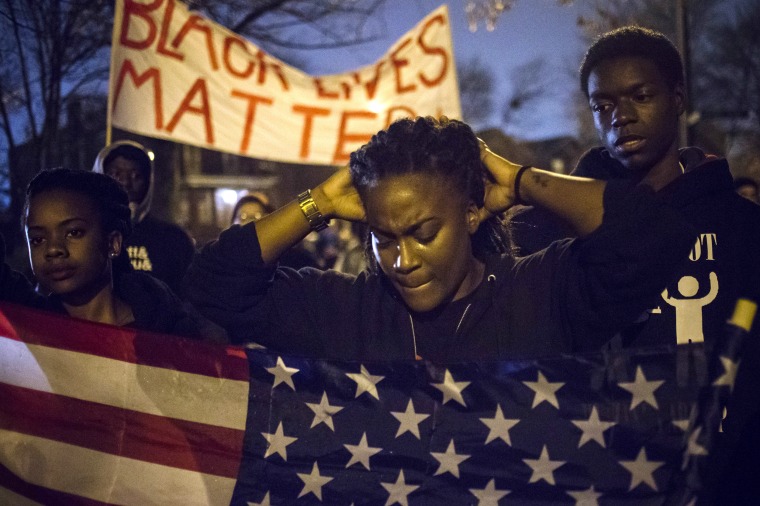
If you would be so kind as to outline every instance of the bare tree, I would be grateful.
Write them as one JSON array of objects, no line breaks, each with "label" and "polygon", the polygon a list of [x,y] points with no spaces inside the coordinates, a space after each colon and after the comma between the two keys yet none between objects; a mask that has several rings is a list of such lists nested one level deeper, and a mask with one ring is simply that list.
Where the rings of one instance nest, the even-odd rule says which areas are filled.
[{"label": "bare tree", "polygon": [[513,130],[519,127],[529,128],[532,124],[538,121],[535,111],[537,103],[552,96],[555,91],[557,81],[545,59],[537,58],[518,66],[510,72],[510,78],[511,90],[504,103],[502,110],[502,121],[505,131]]},{"label": "bare tree", "polygon": [[493,101],[492,96],[494,89],[494,76],[492,70],[476,57],[465,62],[457,69],[463,120],[472,124],[479,124],[488,120],[491,114]]},{"label": "bare tree", "polygon": [[[733,125],[759,110],[760,95],[758,71],[760,67],[760,35],[757,31],[760,21],[760,3],[754,0],[727,16],[724,3],[717,0],[691,0],[682,2],[680,11],[675,1],[662,2],[657,0],[596,0],[592,15],[579,19],[579,25],[584,28],[589,41],[599,33],[628,24],[635,24],[659,30],[680,46],[685,63],[689,104],[687,116],[695,142],[712,150],[726,151],[726,137],[721,131],[724,125],[705,121],[718,118]],[[678,32],[679,20],[683,30]],[[693,124],[701,118],[701,123]]]},{"label": "bare tree", "polygon": [[62,163],[62,148],[59,128],[69,102],[74,97],[93,90],[93,86],[107,77],[108,58],[106,49],[110,42],[113,2],[106,0],[48,0],[44,2],[29,2],[21,0],[1,0],[0,5],[0,117],[0,127],[3,137],[1,144],[8,154],[8,162],[2,171],[10,189],[8,214],[12,217],[19,215],[23,189],[31,175],[41,168]]},{"label": "bare tree", "polygon": [[737,129],[739,122],[749,125],[760,134],[760,30],[760,2],[755,1],[739,6],[735,12],[719,17],[710,30],[712,34],[710,43],[699,57],[700,61],[699,72],[694,73],[694,83],[703,117],[729,118],[734,120],[732,125]]},{"label": "bare tree", "polygon": [[[23,191],[28,181],[39,169],[64,163],[73,138],[83,137],[83,132],[76,129],[76,118],[68,118],[67,111],[78,103],[82,95],[97,94],[100,110],[105,111],[104,84],[108,77],[109,49],[113,24],[114,0],[0,0],[0,154],[7,155],[0,162],[0,188],[9,188],[8,194],[0,197],[0,208],[5,207],[5,233],[13,235],[22,203]],[[307,60],[293,50],[346,46],[370,40],[382,34],[381,16],[372,16],[385,0],[330,0],[315,2],[307,0],[188,0],[189,5],[231,29],[249,38],[266,50],[292,63],[303,63]],[[62,131],[66,119],[72,125],[71,132]],[[96,128],[104,131],[105,114]],[[83,111],[83,118],[93,111]]]},{"label": "bare tree", "polygon": [[350,46],[374,40],[383,35],[382,17],[376,14],[386,0],[326,0],[322,1],[304,0],[188,0],[188,5],[235,32],[248,38],[268,52],[292,64],[308,63],[299,56],[298,50],[326,49]]},{"label": "bare tree", "polygon": [[[631,24],[643,26],[662,32],[672,40],[682,51],[688,79],[691,67],[696,66],[700,67],[711,62],[704,57],[707,48],[711,45],[714,33],[710,26],[711,22],[721,4],[721,0],[685,0],[679,4],[683,7],[678,9],[679,2],[673,0],[664,2],[660,0],[595,0],[592,16],[578,18],[578,24],[583,28],[589,42],[597,35],[612,29]],[[679,23],[683,28],[683,34],[679,33]]]},{"label": "bare tree", "polygon": [[634,24],[645,26],[675,37],[675,1],[647,0],[595,0],[591,8],[592,13],[588,16],[579,17],[578,23],[584,30],[590,40],[596,35],[618,27]]}]

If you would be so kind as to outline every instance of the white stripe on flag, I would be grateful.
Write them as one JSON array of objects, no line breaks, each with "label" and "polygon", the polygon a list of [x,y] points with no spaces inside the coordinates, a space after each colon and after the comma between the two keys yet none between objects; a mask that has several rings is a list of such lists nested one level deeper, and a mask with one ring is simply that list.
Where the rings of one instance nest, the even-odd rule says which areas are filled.
[{"label": "white stripe on flag", "polygon": [[106,503],[129,505],[228,505],[231,499],[236,480],[154,464],[86,449],[81,447],[0,429],[0,461],[15,474],[31,483],[62,492],[78,495]]},{"label": "white stripe on flag", "polygon": [[37,345],[28,345],[22,342],[0,337],[0,382],[145,413],[245,431],[249,382],[212,377],[156,367],[135,364],[107,358]]}]

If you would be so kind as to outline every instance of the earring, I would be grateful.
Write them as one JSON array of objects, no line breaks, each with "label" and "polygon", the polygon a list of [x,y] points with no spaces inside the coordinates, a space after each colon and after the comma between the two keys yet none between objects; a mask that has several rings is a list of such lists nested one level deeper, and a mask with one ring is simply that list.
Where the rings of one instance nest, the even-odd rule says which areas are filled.
[{"label": "earring", "polygon": [[118,255],[118,253],[113,251],[111,252],[110,252],[109,256],[112,258],[116,258]]}]

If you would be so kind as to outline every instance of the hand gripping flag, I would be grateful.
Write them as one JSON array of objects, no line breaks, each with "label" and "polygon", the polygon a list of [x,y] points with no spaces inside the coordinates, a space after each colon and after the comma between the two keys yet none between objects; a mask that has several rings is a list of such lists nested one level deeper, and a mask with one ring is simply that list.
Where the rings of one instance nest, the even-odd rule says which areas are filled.
[{"label": "hand gripping flag", "polygon": [[[694,436],[700,382],[676,380],[676,353],[670,348],[578,355],[546,359],[437,365],[427,362],[341,362],[304,359],[251,348],[215,346],[182,339],[95,324],[3,304],[0,314],[0,504],[224,504],[249,505],[302,504],[356,505],[475,504],[635,504],[686,503],[697,495],[690,456],[698,445]],[[687,352],[703,355],[701,346]]]}]

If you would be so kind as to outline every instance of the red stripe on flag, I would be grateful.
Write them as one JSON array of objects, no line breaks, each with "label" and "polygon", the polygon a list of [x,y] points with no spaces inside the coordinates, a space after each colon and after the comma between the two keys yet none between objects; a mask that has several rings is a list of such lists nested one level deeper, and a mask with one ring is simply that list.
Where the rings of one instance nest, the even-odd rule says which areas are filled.
[{"label": "red stripe on flag", "polygon": [[0,428],[62,442],[98,451],[187,470],[231,478],[237,478],[242,450],[244,431],[152,415],[0,383],[0,396],[6,405],[0,413]]},{"label": "red stripe on flag", "polygon": [[85,353],[132,363],[165,368],[202,375],[242,381],[248,381],[248,362],[242,349],[211,344],[178,337],[81,320],[64,315],[32,309],[3,302],[0,306],[0,335],[27,343],[53,347],[65,350]]}]

